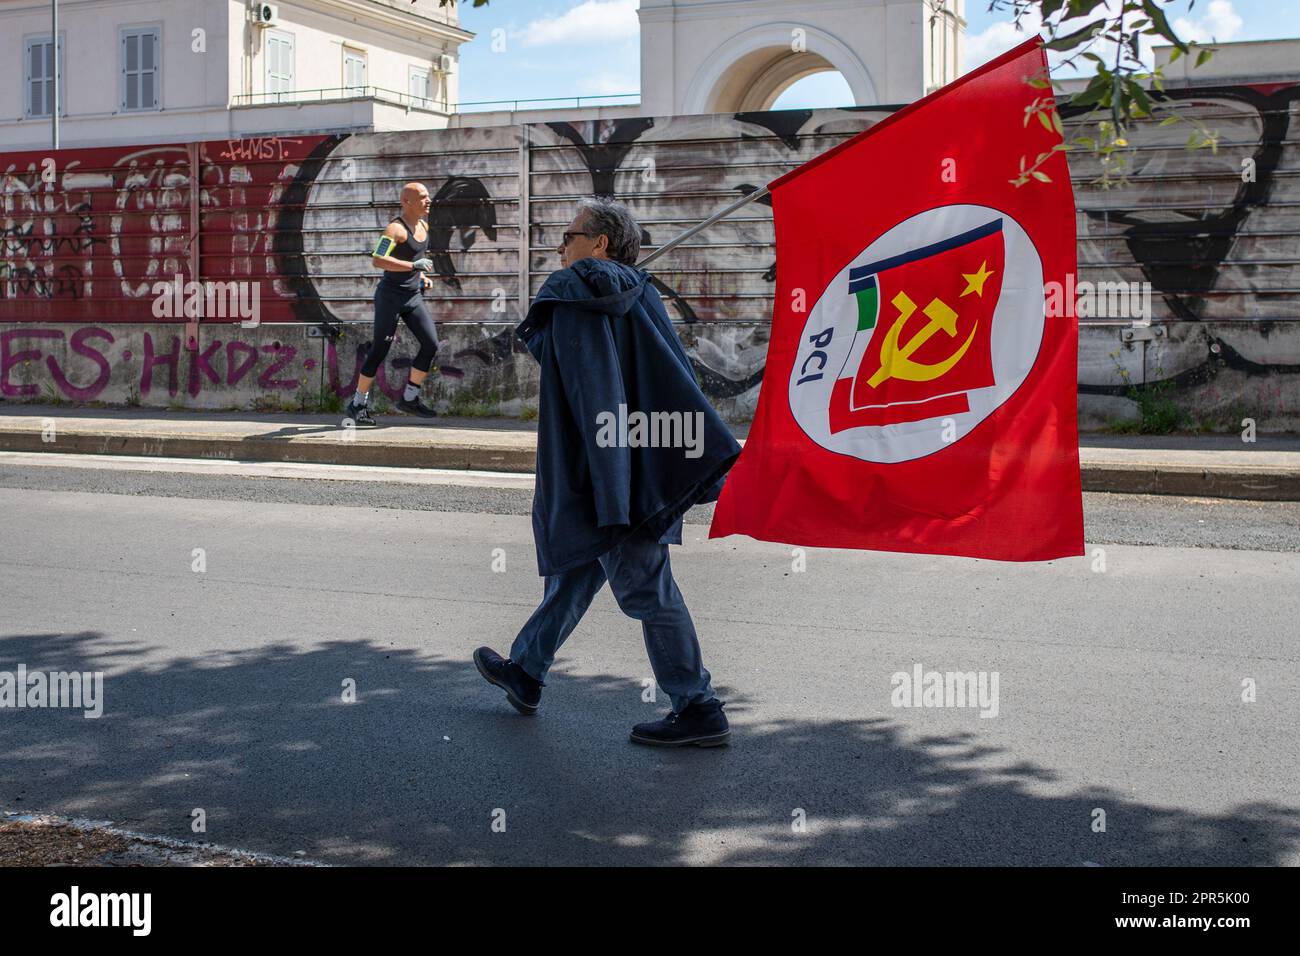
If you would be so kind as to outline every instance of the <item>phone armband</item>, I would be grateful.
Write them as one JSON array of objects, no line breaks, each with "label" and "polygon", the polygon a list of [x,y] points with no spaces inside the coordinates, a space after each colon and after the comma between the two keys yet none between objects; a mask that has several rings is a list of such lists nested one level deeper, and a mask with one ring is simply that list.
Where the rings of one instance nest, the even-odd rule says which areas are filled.
[{"label": "phone armband", "polygon": [[392,238],[386,235],[381,237],[374,249],[373,255],[379,257],[386,257],[392,252],[396,244]]}]

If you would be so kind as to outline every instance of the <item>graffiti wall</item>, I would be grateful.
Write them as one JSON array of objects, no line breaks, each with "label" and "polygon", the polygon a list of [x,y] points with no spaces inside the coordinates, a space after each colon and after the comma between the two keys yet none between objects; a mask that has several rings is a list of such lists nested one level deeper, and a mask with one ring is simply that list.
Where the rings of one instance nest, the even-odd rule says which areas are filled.
[{"label": "graffiti wall", "polygon": [[[0,154],[0,401],[56,400],[203,407],[304,407],[350,390],[370,342],[371,301],[377,276],[368,256],[407,181],[423,181],[431,192],[430,249],[438,278],[427,298],[445,340],[438,361],[464,370],[464,379],[431,378],[429,395],[446,409],[516,413],[536,398],[535,368],[511,333],[531,297],[558,262],[555,248],[578,198],[609,194],[629,203],[642,224],[646,250],[889,114],[865,108],[608,120],[382,134],[282,137],[163,146]],[[1163,389],[1204,422],[1249,415],[1268,428],[1300,428],[1300,123],[1300,85],[1172,91],[1180,110],[1220,133],[1218,151],[1185,149],[1189,125],[1148,123],[1135,137],[1127,181],[1105,189],[1095,183],[1102,170],[1084,153],[1071,161],[1078,208],[1080,283],[1149,283],[1151,327],[1105,311],[1081,319],[1080,414],[1085,426],[1133,412],[1133,389]],[[732,419],[751,416],[762,376],[776,267],[771,207],[759,201],[704,231],[656,263],[655,277],[707,393]],[[379,386],[393,395],[416,348],[406,332],[394,345]]]}]

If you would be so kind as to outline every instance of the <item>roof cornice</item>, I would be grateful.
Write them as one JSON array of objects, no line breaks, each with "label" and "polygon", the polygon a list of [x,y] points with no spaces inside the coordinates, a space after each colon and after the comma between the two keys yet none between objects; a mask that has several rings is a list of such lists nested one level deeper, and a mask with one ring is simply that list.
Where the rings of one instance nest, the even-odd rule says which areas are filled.
[{"label": "roof cornice", "polygon": [[476,34],[443,22],[412,14],[405,14],[401,11],[370,0],[316,0],[316,4],[320,7],[354,15],[373,21],[379,21],[389,25],[410,29],[414,27],[428,37],[443,40],[454,40],[462,43],[472,40]]}]

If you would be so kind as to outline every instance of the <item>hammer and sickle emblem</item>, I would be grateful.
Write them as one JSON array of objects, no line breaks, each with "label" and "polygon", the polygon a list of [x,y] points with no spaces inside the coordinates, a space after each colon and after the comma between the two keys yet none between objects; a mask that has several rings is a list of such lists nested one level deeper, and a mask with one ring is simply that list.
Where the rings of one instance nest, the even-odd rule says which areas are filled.
[{"label": "hammer and sickle emblem", "polygon": [[955,339],[957,332],[957,313],[936,297],[922,311],[931,320],[916,332],[900,348],[899,341],[902,329],[918,307],[904,292],[899,292],[891,301],[900,314],[887,333],[880,349],[881,366],[868,380],[868,385],[874,389],[891,377],[906,381],[919,382],[931,381],[947,373],[963,356],[973,341],[978,325],[978,320],[964,343],[943,361],[931,364],[912,361],[911,356],[940,329]]}]

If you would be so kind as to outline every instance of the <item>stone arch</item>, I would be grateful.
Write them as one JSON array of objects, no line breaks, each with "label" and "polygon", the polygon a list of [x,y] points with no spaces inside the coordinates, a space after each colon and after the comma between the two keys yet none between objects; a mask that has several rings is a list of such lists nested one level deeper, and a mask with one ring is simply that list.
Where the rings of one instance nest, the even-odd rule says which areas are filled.
[{"label": "stone arch", "polygon": [[[810,25],[793,22],[776,22],[746,29],[722,43],[708,56],[687,87],[684,103],[684,113],[722,113],[768,109],[784,89],[799,79],[817,72],[836,70],[843,76],[853,94],[856,105],[871,105],[878,102],[875,85],[869,71],[852,49],[828,33]],[[791,47],[794,30],[803,30],[804,49],[796,53]]]}]

